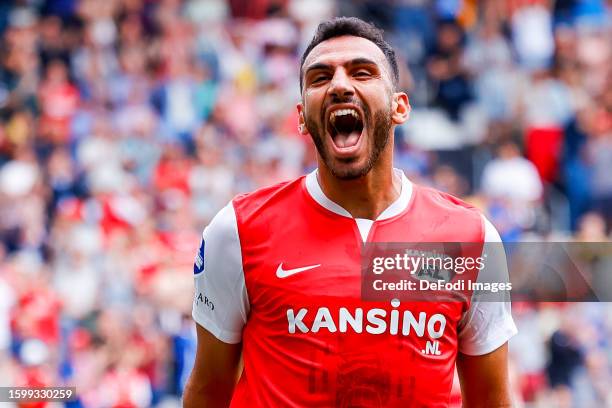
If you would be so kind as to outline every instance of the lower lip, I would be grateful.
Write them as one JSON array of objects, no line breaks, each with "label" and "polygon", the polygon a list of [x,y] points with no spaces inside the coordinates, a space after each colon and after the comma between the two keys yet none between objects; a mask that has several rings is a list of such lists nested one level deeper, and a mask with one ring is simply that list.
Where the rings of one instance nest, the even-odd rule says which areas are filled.
[{"label": "lower lip", "polygon": [[364,139],[365,127],[362,131],[356,144],[352,146],[346,147],[338,147],[334,142],[332,137],[328,132],[328,137],[335,157],[343,159],[346,158],[351,158],[355,156],[360,149],[362,144],[362,140]]}]

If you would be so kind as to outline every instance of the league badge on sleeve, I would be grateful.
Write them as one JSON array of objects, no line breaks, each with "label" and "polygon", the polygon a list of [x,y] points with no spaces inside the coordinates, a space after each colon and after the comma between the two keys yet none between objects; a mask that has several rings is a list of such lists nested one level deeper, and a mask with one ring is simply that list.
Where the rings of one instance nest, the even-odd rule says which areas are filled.
[{"label": "league badge on sleeve", "polygon": [[205,242],[203,238],[202,240],[199,249],[195,257],[194,264],[194,275],[197,275],[204,271],[204,258]]}]

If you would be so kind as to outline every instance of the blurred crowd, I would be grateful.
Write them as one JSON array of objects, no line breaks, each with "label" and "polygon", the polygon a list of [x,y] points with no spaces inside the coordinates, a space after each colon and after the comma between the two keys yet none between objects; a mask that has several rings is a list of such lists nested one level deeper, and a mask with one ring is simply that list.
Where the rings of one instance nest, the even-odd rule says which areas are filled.
[{"label": "blurred crowd", "polygon": [[[396,167],[403,169],[411,180],[460,196],[484,211],[506,239],[608,241],[612,222],[612,3],[604,0],[251,0],[6,0],[0,6],[0,385],[75,385],[80,399],[65,406],[112,407],[176,406],[193,361],[195,341],[190,313],[193,289],[192,264],[202,230],[214,214],[236,194],[302,175],[316,166],[313,143],[298,134],[295,104],[300,99],[298,59],[320,20],[336,15],[356,15],[383,27],[401,62],[401,88],[408,92],[413,109],[409,123],[396,130]],[[612,407],[612,307],[606,304],[523,304],[513,305],[520,332],[511,342],[512,384],[524,407]]]}]

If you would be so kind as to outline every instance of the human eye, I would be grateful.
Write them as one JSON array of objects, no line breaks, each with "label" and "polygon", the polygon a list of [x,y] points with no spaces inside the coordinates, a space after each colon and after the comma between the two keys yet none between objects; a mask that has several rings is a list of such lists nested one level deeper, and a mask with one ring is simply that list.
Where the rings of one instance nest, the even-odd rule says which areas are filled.
[{"label": "human eye", "polygon": [[322,83],[329,79],[329,75],[321,73],[322,74],[317,74],[312,77],[311,83],[313,84],[317,84]]},{"label": "human eye", "polygon": [[358,69],[360,70],[356,70],[353,74],[354,77],[359,78],[368,78],[372,77],[372,73],[369,71],[365,69]]}]

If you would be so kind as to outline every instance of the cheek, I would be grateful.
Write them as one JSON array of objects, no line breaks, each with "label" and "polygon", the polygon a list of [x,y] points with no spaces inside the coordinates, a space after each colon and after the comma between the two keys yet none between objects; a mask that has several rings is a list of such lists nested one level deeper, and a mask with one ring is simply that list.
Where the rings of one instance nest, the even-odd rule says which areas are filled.
[{"label": "cheek", "polygon": [[383,86],[379,84],[361,84],[361,86],[356,86],[357,92],[362,100],[373,112],[383,110],[390,110],[393,106],[393,94],[389,92],[386,86]]},{"label": "cheek", "polygon": [[318,89],[309,89],[304,92],[304,94],[303,99],[310,104],[317,103],[317,101],[321,99],[322,92]]},{"label": "cheek", "polygon": [[324,101],[327,96],[329,85],[321,85],[316,87],[312,87],[308,89],[304,92],[304,99],[314,104],[320,104]]},{"label": "cheek", "polygon": [[304,97],[304,116],[312,121],[320,122],[323,121],[322,114],[322,105],[323,107],[322,101],[318,98],[312,98]]}]

